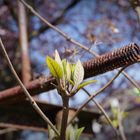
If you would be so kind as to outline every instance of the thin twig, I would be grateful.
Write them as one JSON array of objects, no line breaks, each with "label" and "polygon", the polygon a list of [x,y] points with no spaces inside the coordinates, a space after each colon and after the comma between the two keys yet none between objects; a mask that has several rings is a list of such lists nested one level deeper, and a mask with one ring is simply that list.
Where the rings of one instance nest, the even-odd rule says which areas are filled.
[{"label": "thin twig", "polygon": [[[27,3],[23,0],[20,0],[28,9],[42,21],[46,24],[51,28],[57,32],[67,40],[79,47],[92,54],[97,57],[99,56],[97,53],[89,49],[89,48],[73,39],[70,37],[65,33],[61,30],[55,26],[53,25],[44,18],[37,12]],[[140,89],[137,83],[136,84],[136,80],[135,82],[125,71],[122,71],[122,75],[123,73],[124,75],[131,83],[133,85],[140,91]]]},{"label": "thin twig", "polygon": [[[63,19],[63,18],[70,9],[77,5],[80,1],[81,0],[72,0],[71,3],[68,4],[60,13],[55,19],[51,21],[51,24],[56,25],[60,23]],[[43,25],[36,31],[33,31],[29,37],[29,41],[30,40],[44,32],[49,29],[49,26]]]},{"label": "thin twig", "polygon": [[20,0],[28,9],[42,21],[46,24],[51,28],[57,32],[67,40],[78,46],[79,46],[83,49],[95,55],[96,57],[96,54],[90,50],[88,50],[90,49],[80,43],[71,38],[65,33],[55,26],[53,25],[44,18],[37,12],[27,3],[23,0]]},{"label": "thin twig", "polygon": [[24,85],[19,78],[12,64],[6,51],[3,43],[0,37],[0,42],[2,51],[4,54],[4,56],[8,63],[9,67],[11,71],[15,77],[17,81],[21,87],[23,89],[24,93],[29,100],[29,101],[34,109],[35,109],[38,114],[43,118],[46,123],[48,123],[49,126],[50,124],[50,126],[55,132],[58,136],[60,135],[58,131],[47,117],[41,110],[34,100],[31,96],[29,92],[27,90]]},{"label": "thin twig", "polygon": [[81,111],[90,101],[104,90],[111,84],[112,84],[112,83],[120,74],[126,67],[123,68],[119,71],[118,72],[110,81],[101,88],[99,89],[100,90],[90,96],[82,106],[78,109],[73,117],[69,122],[68,124],[70,124],[74,119]]},{"label": "thin twig", "polygon": [[140,91],[140,87],[137,82],[132,79],[125,71],[122,71],[123,75],[130,81],[132,85],[138,89],[138,91]]},{"label": "thin twig", "polygon": [[3,122],[0,122],[0,127],[5,128],[10,128],[18,130],[28,130],[26,129],[33,131],[41,132],[45,132],[46,134],[47,129],[45,128],[37,127],[24,125],[16,124],[7,123]]},{"label": "thin twig", "polygon": [[120,109],[120,107],[118,107],[118,117],[117,115],[118,119],[119,129],[120,135],[122,139],[123,140],[127,140],[125,135],[122,123],[122,113],[123,113]]},{"label": "thin twig", "polygon": [[[101,105],[93,98],[92,99],[92,100],[95,104],[105,117],[108,122],[113,129],[116,136],[118,136],[118,132],[117,131],[113,125],[111,120],[110,119],[108,115]],[[86,92],[89,97],[91,96],[89,92],[84,88],[83,87],[83,92],[84,90],[85,94]]]}]

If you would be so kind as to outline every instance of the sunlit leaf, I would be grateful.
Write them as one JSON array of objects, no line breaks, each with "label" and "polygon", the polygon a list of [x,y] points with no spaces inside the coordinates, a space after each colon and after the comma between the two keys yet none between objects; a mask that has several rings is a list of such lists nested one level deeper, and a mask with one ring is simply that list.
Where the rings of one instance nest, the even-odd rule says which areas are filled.
[{"label": "sunlit leaf", "polygon": [[133,94],[136,96],[140,96],[140,90],[139,90],[136,88],[133,89]]},{"label": "sunlit leaf", "polygon": [[78,129],[75,136],[75,140],[79,140],[80,136],[82,133],[84,129],[84,127],[82,127]]},{"label": "sunlit leaf", "polygon": [[66,69],[66,76],[69,81],[71,78],[71,71],[70,64],[67,60]]},{"label": "sunlit leaf", "polygon": [[70,84],[73,86],[74,86],[74,82],[71,80],[69,80]]},{"label": "sunlit leaf", "polygon": [[77,89],[78,90],[79,90],[84,87],[94,82],[96,82],[96,80],[92,80],[85,82],[79,85]]},{"label": "sunlit leaf", "polygon": [[59,78],[59,79],[63,77],[63,72],[61,67],[55,60],[48,56],[47,56],[46,60],[48,67],[49,68],[51,73],[55,78]]},{"label": "sunlit leaf", "polygon": [[72,128],[70,132],[70,140],[76,140],[74,139],[75,137],[75,130]]},{"label": "sunlit leaf", "polygon": [[119,123],[117,119],[116,119],[112,121],[113,126],[116,128],[118,127]]},{"label": "sunlit leaf", "polygon": [[61,59],[59,54],[57,50],[55,50],[55,60],[61,67],[63,70],[63,67]]},{"label": "sunlit leaf", "polygon": [[66,68],[67,60],[65,59],[63,59],[62,62],[64,72],[66,75]]},{"label": "sunlit leaf", "polygon": [[73,78],[75,78],[73,80],[75,85],[74,86],[72,90],[73,91],[74,91],[78,88],[79,84],[83,81],[84,75],[84,69],[82,64],[79,59],[78,62],[77,62],[74,70],[74,74]]},{"label": "sunlit leaf", "polygon": [[66,140],[75,140],[75,129],[70,125],[71,126],[67,127],[66,134]]},{"label": "sunlit leaf", "polygon": [[84,75],[84,69],[82,64],[79,59],[78,62],[76,64],[74,72],[74,83],[78,85],[83,81]]},{"label": "sunlit leaf", "polygon": [[73,81],[74,77],[75,64],[70,64],[71,74],[71,78]]}]

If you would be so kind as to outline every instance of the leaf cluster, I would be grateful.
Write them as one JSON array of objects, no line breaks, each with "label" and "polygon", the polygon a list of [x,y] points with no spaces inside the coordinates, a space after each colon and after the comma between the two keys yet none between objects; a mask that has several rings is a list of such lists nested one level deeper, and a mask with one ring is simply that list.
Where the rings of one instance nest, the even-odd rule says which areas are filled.
[{"label": "leaf cluster", "polygon": [[61,59],[57,50],[55,52],[55,59],[52,58],[48,56],[46,58],[46,62],[51,73],[55,78],[57,82],[58,85],[55,85],[58,91],[61,95],[64,94],[69,95],[67,96],[72,96],[76,93],[82,88],[87,85],[92,83],[96,81],[94,80],[92,80],[87,82],[83,82],[84,76],[84,69],[82,64],[80,60],[78,60],[76,64],[69,63],[66,59],[61,60]]}]

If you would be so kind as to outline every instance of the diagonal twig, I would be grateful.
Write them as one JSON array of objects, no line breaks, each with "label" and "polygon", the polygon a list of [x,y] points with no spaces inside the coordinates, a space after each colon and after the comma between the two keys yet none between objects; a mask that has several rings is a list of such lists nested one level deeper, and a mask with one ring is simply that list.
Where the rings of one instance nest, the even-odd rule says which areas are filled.
[{"label": "diagonal twig", "polygon": [[[117,131],[113,125],[111,120],[110,119],[108,115],[101,105],[93,98],[92,99],[92,100],[95,104],[105,117],[108,122],[113,129],[116,136],[118,136],[118,132]],[[89,92],[84,88],[83,87],[83,92],[84,90],[85,94],[86,92],[89,97],[91,96]]]},{"label": "diagonal twig", "polygon": [[83,49],[88,51],[96,56],[96,54],[90,50],[88,50],[90,49],[80,43],[71,38],[65,33],[59,29],[55,26],[53,25],[44,18],[37,12],[28,4],[23,0],[18,0],[20,1],[35,15],[42,21],[46,24],[51,28],[57,32],[62,36],[68,40],[69,41],[76,45],[81,47]]},{"label": "diagonal twig", "polygon": [[123,68],[119,71],[118,72],[110,81],[101,88],[99,89],[100,90],[90,96],[85,102],[76,112],[72,119],[67,123],[70,124],[74,119],[81,111],[91,100],[103,91],[111,84],[112,84],[112,83],[121,73],[125,68],[126,67]]},{"label": "diagonal twig", "polygon": [[[67,11],[68,11],[72,8],[81,1],[79,0],[74,0],[69,4],[62,10],[60,15],[57,16],[54,20],[50,21],[52,23],[50,24],[56,25],[63,20],[64,15],[66,15]],[[48,29],[49,29],[49,26],[43,25],[36,31],[33,31],[29,37],[29,41],[30,40],[44,32]]]},{"label": "diagonal twig", "polygon": [[3,54],[4,52],[4,56],[8,63],[9,67],[11,71],[15,77],[17,81],[21,87],[24,92],[24,93],[28,99],[32,106],[36,111],[42,118],[47,124],[48,122],[48,126],[49,124],[50,126],[55,132],[58,136],[60,135],[58,131],[47,117],[41,110],[34,100],[31,96],[30,94],[25,87],[19,78],[12,64],[6,51],[3,43],[0,37],[0,42],[1,46],[0,44]]}]

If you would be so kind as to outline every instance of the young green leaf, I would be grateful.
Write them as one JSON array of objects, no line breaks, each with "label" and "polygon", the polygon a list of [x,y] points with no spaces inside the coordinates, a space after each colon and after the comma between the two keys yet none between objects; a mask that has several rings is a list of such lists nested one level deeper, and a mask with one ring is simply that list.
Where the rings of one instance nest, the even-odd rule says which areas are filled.
[{"label": "young green leaf", "polygon": [[55,78],[61,79],[63,76],[63,71],[61,67],[55,60],[48,56],[47,55],[46,62],[47,63],[49,70],[50,68],[50,71]]},{"label": "young green leaf", "polygon": [[73,80],[75,85],[74,86],[72,90],[73,91],[74,91],[78,88],[79,84],[83,81],[84,75],[84,69],[82,64],[79,59],[78,62],[77,62],[75,67],[74,74],[73,78],[75,78]]},{"label": "young green leaf", "polygon": [[70,140],[76,140],[74,139],[75,137],[75,131],[72,127],[71,129],[70,134]]},{"label": "young green leaf", "polygon": [[112,123],[115,128],[117,128],[119,124],[118,120],[117,119],[113,119],[115,120],[112,120]]},{"label": "young green leaf", "polygon": [[65,75],[66,73],[66,68],[67,60],[65,59],[63,59],[62,62],[64,73]]},{"label": "young green leaf", "polygon": [[74,86],[74,82],[71,80],[69,80],[70,84],[73,86]]},{"label": "young green leaf", "polygon": [[71,71],[70,64],[67,60],[66,69],[66,76],[69,81],[71,78]]},{"label": "young green leaf", "polygon": [[136,88],[134,88],[132,93],[136,96],[140,96],[140,90],[139,90]]},{"label": "young green leaf", "polygon": [[63,70],[63,67],[61,59],[59,54],[57,50],[55,50],[55,60],[61,67]]},{"label": "young green leaf", "polygon": [[96,82],[96,80],[92,80],[85,82],[79,85],[77,89],[78,90],[79,90],[88,85],[94,82]]},{"label": "young green leaf", "polygon": [[84,127],[82,127],[78,129],[75,136],[75,140],[79,140],[80,136],[82,133],[84,129]]},{"label": "young green leaf", "polygon": [[75,64],[70,64],[71,74],[71,78],[73,81],[74,77]]},{"label": "young green leaf", "polygon": [[83,81],[84,75],[84,69],[82,64],[79,59],[78,62],[76,64],[74,72],[74,82],[77,86],[78,85]]},{"label": "young green leaf", "polygon": [[75,130],[71,125],[67,128],[66,133],[66,140],[75,140]]}]

